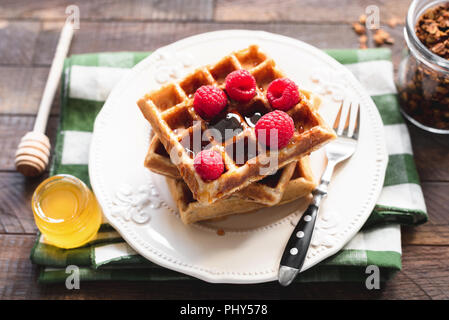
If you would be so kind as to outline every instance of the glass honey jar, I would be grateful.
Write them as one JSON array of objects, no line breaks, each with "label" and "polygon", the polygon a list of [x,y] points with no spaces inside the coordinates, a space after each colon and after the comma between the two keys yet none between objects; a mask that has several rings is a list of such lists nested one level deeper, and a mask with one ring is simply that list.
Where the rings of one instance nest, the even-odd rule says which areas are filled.
[{"label": "glass honey jar", "polygon": [[82,181],[75,177],[70,175],[56,175],[45,180],[38,186],[33,195],[31,203],[36,224],[40,231],[43,235],[47,243],[58,247],[67,249],[82,246],[94,238],[98,231],[102,220],[102,214],[101,209],[95,197],[92,192]]}]

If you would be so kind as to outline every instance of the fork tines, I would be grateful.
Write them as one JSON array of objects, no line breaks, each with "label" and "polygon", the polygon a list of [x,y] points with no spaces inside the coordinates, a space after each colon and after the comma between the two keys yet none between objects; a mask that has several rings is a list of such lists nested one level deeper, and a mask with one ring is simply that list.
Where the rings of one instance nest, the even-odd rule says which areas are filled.
[{"label": "fork tines", "polygon": [[356,103],[348,101],[343,101],[341,104],[333,125],[333,128],[336,132],[338,136],[345,136],[349,138],[357,139],[358,137],[360,125],[360,105]]}]

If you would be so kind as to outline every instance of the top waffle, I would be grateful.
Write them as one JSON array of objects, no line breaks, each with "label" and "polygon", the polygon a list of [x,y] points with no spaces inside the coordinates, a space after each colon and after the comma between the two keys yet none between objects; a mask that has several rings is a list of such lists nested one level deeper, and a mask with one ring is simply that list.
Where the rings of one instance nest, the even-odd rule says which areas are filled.
[{"label": "top waffle", "polygon": [[[295,167],[295,163],[291,163],[277,171],[275,174],[268,176],[245,187],[235,192],[246,202],[252,201],[266,205],[271,206],[280,202],[286,187],[293,173],[288,167]],[[152,135],[150,145],[144,163],[145,167],[154,172],[168,177],[174,179],[182,179],[177,166],[172,163],[167,152],[157,136]],[[315,110],[318,110],[321,103],[320,97],[302,89],[301,93],[305,95],[312,103]],[[223,201],[218,201],[213,204],[223,204]],[[211,203],[206,205],[210,207]],[[306,167],[303,163],[302,167]],[[310,187],[310,182],[307,183]],[[229,205],[229,202],[225,204]]]},{"label": "top waffle", "polygon": [[[267,87],[273,80],[284,77],[283,73],[276,68],[274,61],[259,50],[258,46],[253,45],[246,49],[232,53],[213,65],[200,68],[177,83],[171,83],[146,95],[137,102],[144,116],[150,123],[169,154],[172,161],[178,168],[181,175],[190,189],[195,199],[202,203],[212,202],[224,197],[249,184],[275,172],[280,168],[315,150],[336,136],[316,112],[307,97],[301,94],[301,101],[287,112],[295,123],[295,132],[288,145],[278,150],[268,150],[257,141],[254,128],[255,124],[261,116],[273,110],[267,100],[265,94]],[[239,69],[247,69],[254,77],[257,84],[257,95],[248,103],[238,103],[229,99],[226,108],[217,118],[210,121],[203,119],[193,110],[193,97],[196,90],[203,85],[214,85],[224,89],[224,80],[229,73]],[[224,159],[225,169],[222,175],[214,181],[203,181],[194,169],[193,162],[195,154],[206,148],[218,151]],[[232,128],[232,135],[224,131]]]},{"label": "top waffle", "polygon": [[[289,182],[292,175],[296,163],[290,163],[272,175],[266,177],[247,186],[235,193],[241,198],[248,202],[251,201],[267,205],[275,205],[281,200],[286,186]],[[165,149],[157,136],[153,136],[144,162],[145,167],[156,173],[166,176],[173,179],[179,180],[181,177],[177,168],[171,161]],[[213,204],[218,204],[222,202],[218,201]],[[209,207],[211,204],[207,204]]]}]

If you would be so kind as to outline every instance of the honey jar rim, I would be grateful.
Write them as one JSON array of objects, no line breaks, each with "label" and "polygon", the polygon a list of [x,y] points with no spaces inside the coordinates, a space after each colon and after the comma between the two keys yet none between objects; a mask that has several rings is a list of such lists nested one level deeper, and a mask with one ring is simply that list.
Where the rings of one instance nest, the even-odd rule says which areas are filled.
[{"label": "honey jar rim", "polygon": [[59,181],[63,180],[68,181],[73,184],[78,186],[80,191],[82,192],[82,201],[77,209],[77,213],[81,212],[88,205],[89,193],[91,192],[87,185],[83,181],[76,177],[72,175],[66,174],[58,174],[47,178],[41,182],[35,190],[32,197],[31,204],[33,212],[41,219],[48,222],[62,225],[66,223],[70,223],[79,217],[75,213],[71,218],[60,221],[55,220],[50,218],[43,213],[42,209],[39,204],[41,199],[40,197],[45,188],[49,188],[53,184]]}]

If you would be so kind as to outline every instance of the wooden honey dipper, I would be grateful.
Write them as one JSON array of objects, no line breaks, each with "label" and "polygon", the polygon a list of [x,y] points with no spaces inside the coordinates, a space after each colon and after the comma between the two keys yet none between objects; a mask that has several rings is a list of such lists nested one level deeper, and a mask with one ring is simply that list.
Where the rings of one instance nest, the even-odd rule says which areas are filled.
[{"label": "wooden honey dipper", "polygon": [[43,173],[47,166],[49,161],[51,145],[49,139],[45,134],[48,119],[53,99],[58,86],[59,79],[62,72],[65,58],[68,52],[73,35],[73,28],[72,23],[66,21],[61,33],[45,87],[34,126],[33,130],[25,134],[22,138],[18,146],[15,156],[15,162],[16,170],[29,177],[37,176]]}]

